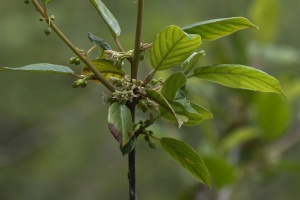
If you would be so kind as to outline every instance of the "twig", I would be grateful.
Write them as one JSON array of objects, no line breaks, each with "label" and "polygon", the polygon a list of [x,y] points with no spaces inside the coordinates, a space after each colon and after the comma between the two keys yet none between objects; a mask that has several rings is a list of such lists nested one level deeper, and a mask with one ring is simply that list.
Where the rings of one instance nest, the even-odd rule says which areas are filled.
[{"label": "twig", "polygon": [[102,75],[93,65],[86,57],[79,52],[75,46],[70,41],[60,30],[53,22],[53,21],[48,18],[47,15],[44,10],[37,1],[38,0],[32,0],[32,2],[36,8],[36,9],[46,20],[46,21],[56,33],[65,43],[76,55],[80,58],[95,75],[96,78],[105,86],[111,91],[115,91],[115,89],[113,85],[105,79]]}]

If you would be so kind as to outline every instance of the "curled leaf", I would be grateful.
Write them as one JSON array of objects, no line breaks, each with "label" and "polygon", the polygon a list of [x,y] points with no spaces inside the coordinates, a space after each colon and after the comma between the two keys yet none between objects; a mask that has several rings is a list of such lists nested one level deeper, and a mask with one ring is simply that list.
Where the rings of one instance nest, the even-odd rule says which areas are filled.
[{"label": "curled leaf", "polygon": [[99,46],[105,50],[112,50],[111,46],[102,39],[96,36],[89,32],[88,35],[88,37],[90,41],[98,46]]}]

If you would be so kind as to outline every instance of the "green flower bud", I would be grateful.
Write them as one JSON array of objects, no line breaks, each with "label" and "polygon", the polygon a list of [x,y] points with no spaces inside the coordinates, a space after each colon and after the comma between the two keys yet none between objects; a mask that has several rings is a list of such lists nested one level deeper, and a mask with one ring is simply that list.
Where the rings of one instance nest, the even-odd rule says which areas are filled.
[{"label": "green flower bud", "polygon": [[86,87],[88,83],[85,79],[80,85],[82,89],[83,88]]},{"label": "green flower bud", "polygon": [[156,145],[154,141],[150,139],[148,142],[150,148],[155,149],[156,149]]},{"label": "green flower bud", "polygon": [[76,82],[78,81],[74,81],[72,84],[72,88],[78,88],[79,86],[80,85]]},{"label": "green flower bud", "polygon": [[25,4],[29,4],[30,0],[25,0],[25,2],[24,0]]},{"label": "green flower bud", "polygon": [[49,27],[47,28],[46,28],[44,32],[45,32],[46,35],[49,35],[51,32],[51,28]]},{"label": "green flower bud", "polygon": [[43,17],[40,17],[39,20],[40,21],[42,22],[44,19]]},{"label": "green flower bud", "polygon": [[56,18],[55,17],[54,15],[51,15],[50,18],[52,21]]},{"label": "green flower bud", "polygon": [[148,136],[150,135],[145,135],[144,139],[146,139],[144,140],[148,142],[152,139]]},{"label": "green flower bud", "polygon": [[70,64],[74,64],[76,59],[76,57],[72,57],[70,58],[68,63]]},{"label": "green flower bud", "polygon": [[151,85],[156,85],[159,81],[155,79],[151,80]]},{"label": "green flower bud", "polygon": [[76,58],[75,59],[75,63],[74,61],[75,65],[79,65],[81,61],[78,57]]}]

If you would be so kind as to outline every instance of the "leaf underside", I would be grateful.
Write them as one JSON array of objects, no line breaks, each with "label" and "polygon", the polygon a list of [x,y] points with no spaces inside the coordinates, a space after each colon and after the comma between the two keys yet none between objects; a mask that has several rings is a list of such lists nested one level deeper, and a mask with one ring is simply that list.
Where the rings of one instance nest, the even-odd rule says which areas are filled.
[{"label": "leaf underside", "polygon": [[217,65],[202,67],[195,69],[193,75],[190,77],[195,77],[210,81],[234,88],[246,89],[255,91],[266,92],[273,92],[282,95],[286,97],[278,81],[278,80],[262,71],[254,68],[242,65],[234,64],[221,64]]},{"label": "leaf underside", "polygon": [[121,30],[119,25],[118,22],[113,15],[109,10],[104,4],[101,0],[90,0],[93,5],[96,9],[107,26],[110,30],[111,32],[114,36],[118,36],[121,34]]},{"label": "leaf underside", "polygon": [[259,28],[253,24],[247,19],[243,17],[233,17],[231,18],[226,18],[209,20],[192,24],[188,26],[182,28],[186,33],[193,34],[198,34],[201,36],[202,40],[215,40],[224,36],[226,36],[233,33],[243,29],[251,27],[252,28]]},{"label": "leaf underside", "polygon": [[41,63],[37,64],[32,64],[21,67],[16,68],[4,67],[0,67],[0,71],[4,71],[8,70],[25,72],[44,73],[63,74],[67,74],[71,75],[74,74],[74,71],[68,67],[64,66],[51,64],[47,63]]},{"label": "leaf underside", "polygon": [[161,138],[160,143],[164,150],[176,161],[199,181],[210,187],[211,185],[210,175],[208,170],[199,154],[194,151],[190,146],[183,142],[172,138]]}]

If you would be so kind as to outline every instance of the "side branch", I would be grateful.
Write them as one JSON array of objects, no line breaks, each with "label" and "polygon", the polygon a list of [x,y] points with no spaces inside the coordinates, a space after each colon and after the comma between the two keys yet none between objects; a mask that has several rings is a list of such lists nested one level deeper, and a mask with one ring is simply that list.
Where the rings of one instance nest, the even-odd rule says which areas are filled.
[{"label": "side branch", "polygon": [[143,16],[144,4],[144,0],[138,0],[138,9],[137,18],[136,33],[135,40],[134,55],[131,68],[131,78],[133,79],[137,79],[138,74],[138,70],[140,58],[142,52],[141,47],[142,39],[141,41],[142,35]]},{"label": "side branch", "polygon": [[65,43],[77,56],[81,59],[94,74],[97,79],[105,86],[111,91],[115,91],[115,89],[113,85],[105,79],[102,75],[93,65],[85,56],[81,54],[71,42],[60,30],[53,22],[53,21],[48,18],[47,14],[37,1],[38,0],[32,0],[32,2],[34,5],[36,9],[46,20],[46,21],[56,33]]}]

